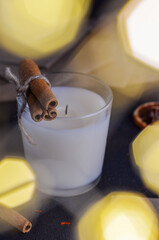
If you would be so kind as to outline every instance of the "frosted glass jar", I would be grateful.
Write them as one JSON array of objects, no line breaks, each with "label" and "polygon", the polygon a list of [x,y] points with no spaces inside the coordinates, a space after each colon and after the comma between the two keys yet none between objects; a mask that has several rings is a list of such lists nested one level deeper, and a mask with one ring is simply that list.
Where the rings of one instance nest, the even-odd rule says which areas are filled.
[{"label": "frosted glass jar", "polygon": [[[25,157],[32,167],[37,177],[37,185],[39,190],[45,193],[57,196],[71,196],[83,193],[94,187],[99,181],[102,170],[106,144],[112,101],[113,97],[110,88],[104,83],[90,76],[76,73],[56,73],[47,75],[52,85],[52,90],[59,102],[57,107],[58,117],[52,121],[42,121],[38,123],[35,122],[31,119],[28,107],[22,117],[22,121],[25,128],[36,144],[37,145],[31,145],[22,132],[22,135]],[[18,99],[18,105],[20,106],[22,100]]]}]

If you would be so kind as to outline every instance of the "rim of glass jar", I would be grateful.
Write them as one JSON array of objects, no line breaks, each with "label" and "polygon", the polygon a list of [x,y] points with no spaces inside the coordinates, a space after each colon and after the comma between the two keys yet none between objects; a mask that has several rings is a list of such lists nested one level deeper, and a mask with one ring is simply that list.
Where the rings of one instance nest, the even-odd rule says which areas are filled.
[{"label": "rim of glass jar", "polygon": [[[102,85],[107,89],[109,93],[109,97],[107,102],[102,98],[104,97],[100,96],[105,102],[105,105],[103,107],[96,111],[92,113],[84,115],[72,117],[58,117],[58,115],[57,114],[56,120],[64,120],[62,121],[74,120],[85,119],[93,117],[99,114],[108,108],[110,108],[109,107],[113,100],[113,94],[111,88],[106,83],[99,79],[91,75],[90,75],[83,73],[78,72],[62,71],[55,71],[57,72],[53,72],[45,73],[46,78],[48,74],[49,75],[64,74],[66,74],[75,75],[89,77],[89,78],[93,78],[98,83]],[[27,110],[29,110],[28,106],[27,105]],[[64,86],[62,85],[58,85],[60,86]],[[54,87],[58,87],[58,86],[54,86]],[[88,91],[92,91],[92,92],[94,91],[90,90]],[[96,94],[100,95],[97,93],[96,93]],[[69,86],[72,87],[74,86]],[[81,86],[80,88],[82,88]]]}]

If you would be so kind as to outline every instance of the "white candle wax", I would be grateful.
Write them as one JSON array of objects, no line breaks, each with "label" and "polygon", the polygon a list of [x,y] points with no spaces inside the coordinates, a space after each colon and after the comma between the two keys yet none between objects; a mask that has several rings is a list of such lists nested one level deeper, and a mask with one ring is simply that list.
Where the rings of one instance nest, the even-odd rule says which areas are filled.
[{"label": "white candle wax", "polygon": [[[103,98],[97,94],[91,91],[85,89],[72,87],[55,87],[53,90],[54,94],[57,98],[59,103],[57,108],[58,116],[54,121],[43,121],[39,123],[35,123],[31,118],[29,112],[24,113],[23,118],[23,123],[26,130],[32,137],[36,145],[31,145],[23,135],[24,150],[26,158],[33,168],[36,174],[39,187],[42,191],[50,193],[51,192],[58,195],[58,191],[68,190],[78,188],[89,184],[100,176],[102,168],[109,122],[110,110],[100,117],[98,116],[106,104]],[[68,104],[67,114],[65,114],[66,106]]]}]

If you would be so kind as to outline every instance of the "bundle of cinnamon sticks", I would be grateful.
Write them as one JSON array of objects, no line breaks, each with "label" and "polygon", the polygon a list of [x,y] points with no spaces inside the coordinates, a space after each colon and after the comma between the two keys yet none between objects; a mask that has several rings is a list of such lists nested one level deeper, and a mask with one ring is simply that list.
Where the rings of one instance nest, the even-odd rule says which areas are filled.
[{"label": "bundle of cinnamon sticks", "polygon": [[[32,119],[37,122],[39,122],[43,119],[47,121],[52,120],[56,118],[57,114],[56,105],[57,107],[58,102],[52,91],[50,87],[46,82],[45,80],[38,78],[36,78],[29,83],[29,88],[27,91],[27,100]],[[22,84],[24,84],[30,77],[35,76],[39,76],[42,74],[41,73],[38,66],[37,65],[33,60],[29,59],[25,59],[20,62],[19,69],[19,73]]]}]

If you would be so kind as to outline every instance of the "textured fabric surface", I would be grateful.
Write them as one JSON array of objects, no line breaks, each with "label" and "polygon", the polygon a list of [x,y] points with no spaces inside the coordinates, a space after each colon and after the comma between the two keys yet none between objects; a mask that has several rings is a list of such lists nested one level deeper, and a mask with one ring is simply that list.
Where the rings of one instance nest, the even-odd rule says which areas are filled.
[{"label": "textured fabric surface", "polygon": [[[86,193],[76,197],[66,198],[52,198],[37,191],[33,200],[29,203],[17,209],[19,211],[27,217],[31,219],[33,223],[33,227],[30,233],[24,235],[15,230],[8,230],[4,233],[0,232],[0,240],[47,240],[76,240],[75,234],[76,230],[76,225],[79,218],[87,207],[91,204],[112,191],[119,190],[125,190],[139,192],[144,194],[151,199],[157,209],[159,208],[159,201],[156,195],[150,192],[143,184],[138,173],[134,168],[131,161],[129,151],[130,144],[132,141],[140,131],[134,124],[132,118],[132,112],[139,104],[148,101],[157,100],[159,101],[158,93],[159,89],[155,87],[154,89],[149,89],[143,94],[138,102],[132,102],[131,106],[124,113],[118,124],[117,123],[114,129],[113,121],[116,116],[113,109],[105,157],[104,165],[101,179],[96,188]],[[0,103],[0,109],[3,109],[3,113],[0,114],[0,158],[2,158],[6,155],[23,155],[23,150],[20,132],[17,123],[16,102],[8,103]],[[0,225],[0,230],[4,228],[4,224],[1,220]],[[61,225],[61,222],[69,222],[69,225]]]}]

